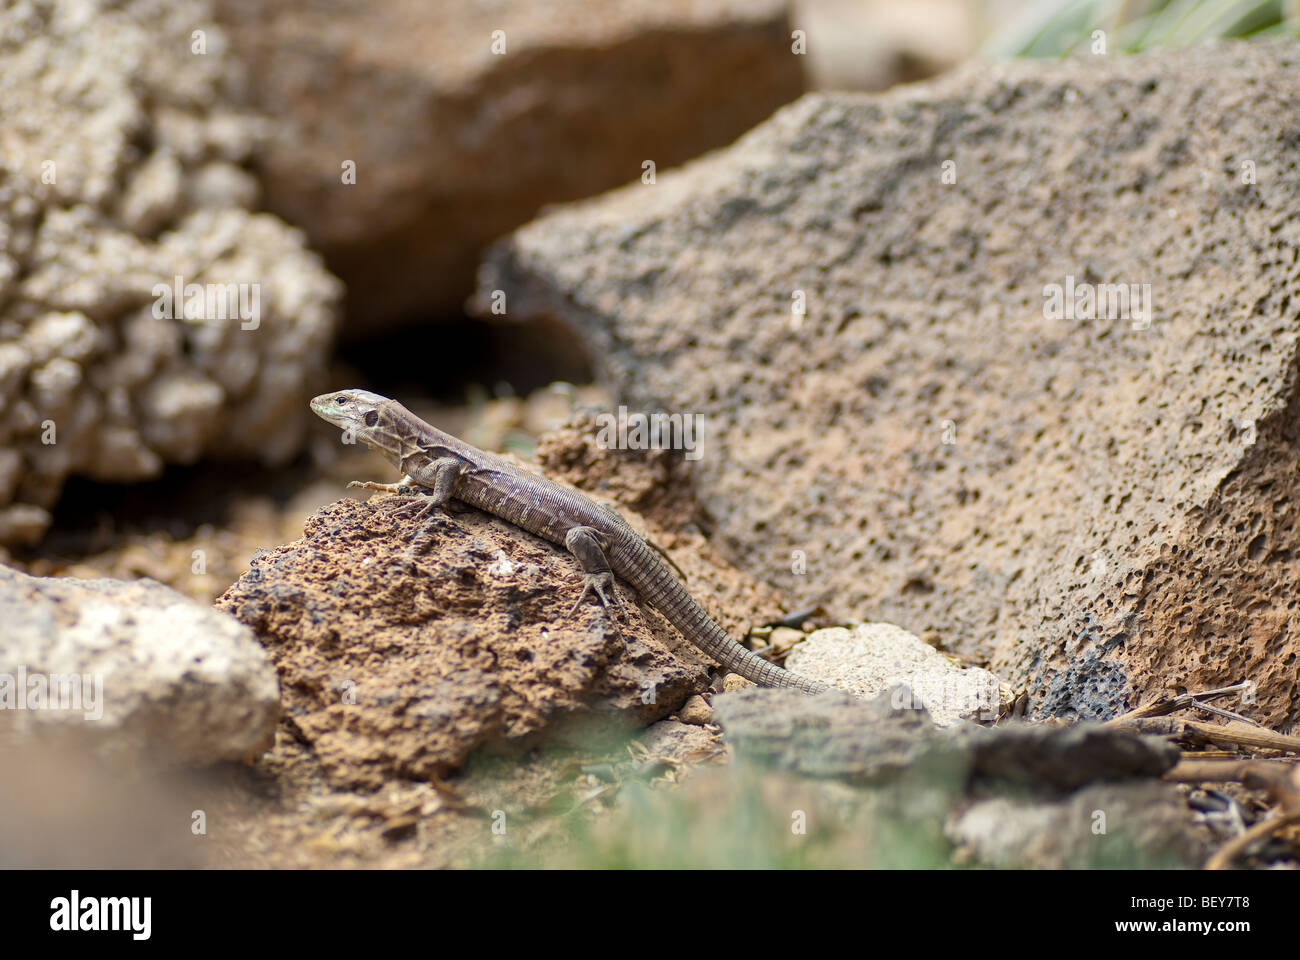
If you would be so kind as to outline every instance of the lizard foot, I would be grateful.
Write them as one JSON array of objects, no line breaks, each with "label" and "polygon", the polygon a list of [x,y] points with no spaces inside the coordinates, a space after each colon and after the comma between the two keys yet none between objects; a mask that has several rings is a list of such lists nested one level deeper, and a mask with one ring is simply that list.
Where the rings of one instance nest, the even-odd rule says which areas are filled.
[{"label": "lizard foot", "polygon": [[622,634],[614,609],[622,602],[615,588],[613,574],[608,571],[592,573],[585,573],[582,592],[568,612],[570,616],[590,594],[596,596],[602,607],[602,612],[608,615],[617,635],[622,639]]},{"label": "lizard foot", "polygon": [[438,505],[426,496],[417,495],[387,511],[393,517],[409,518],[418,523],[422,522],[431,518]]},{"label": "lizard foot", "polygon": [[438,506],[427,495],[416,493],[407,493],[403,492],[392,496],[368,500],[367,504],[373,512],[383,512],[391,517],[414,518],[417,522],[427,519]]}]

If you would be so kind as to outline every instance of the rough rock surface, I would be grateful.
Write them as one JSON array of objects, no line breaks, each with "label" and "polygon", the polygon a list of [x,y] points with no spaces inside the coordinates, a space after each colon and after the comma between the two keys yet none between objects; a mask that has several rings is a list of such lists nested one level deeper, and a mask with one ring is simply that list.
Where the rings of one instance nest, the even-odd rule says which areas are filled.
[{"label": "rough rock surface", "polygon": [[996,720],[1004,700],[997,677],[983,668],[965,666],[944,655],[909,632],[889,623],[858,624],[852,629],[837,627],[815,631],[795,647],[784,664],[792,672],[848,690],[861,698],[872,698],[897,685],[905,686],[938,726],[948,726],[960,720]]},{"label": "rough rock surface", "polygon": [[[378,0],[354,5],[324,0],[219,0],[220,19],[250,69],[250,101],[278,120],[260,167],[271,210],[302,226],[348,285],[350,325],[344,336],[417,316],[460,314],[483,246],[531,218],[545,204],[592,195],[640,176],[647,159],[662,169],[729,142],[803,92],[801,58],[792,54],[784,0],[621,0],[593,5],[587,0],[532,0],[469,4],[456,0]],[[342,183],[343,163],[356,163],[355,184]],[[493,32],[504,31],[505,54],[493,54]]]},{"label": "rough rock surface", "polygon": [[[204,3],[190,0],[39,0],[0,7],[0,338],[0,544],[34,541],[44,531],[65,477],[73,473],[120,483],[156,477],[167,463],[188,463],[207,453],[279,463],[297,451],[307,416],[302,401],[330,346],[339,288],[296,232],[274,217],[249,213],[256,200],[256,180],[244,169],[261,136],[261,121],[228,107],[239,77]],[[228,295],[228,284],[242,284],[246,313],[214,303],[168,305],[154,286],[173,286],[177,277]],[[195,29],[203,30],[206,53],[192,53]]]},{"label": "rough rock surface", "polygon": [[[626,602],[615,629],[592,600],[570,613],[582,584],[578,567],[565,552],[505,522],[455,503],[423,528],[351,499],[326,506],[308,521],[303,539],[262,555],[217,604],[254,628],[276,662],[284,690],[286,724],[314,750],[332,783],[374,788],[388,779],[428,778],[453,772],[480,746],[509,751],[556,735],[569,740],[609,728],[617,720],[640,726],[669,715],[707,684],[706,660],[652,609],[639,603],[625,586],[619,589]],[[777,607],[770,592],[708,567],[707,554],[693,556],[697,595],[710,607],[723,599],[744,617]],[[740,621],[723,613],[719,621],[734,631]],[[580,447],[565,459],[575,465],[584,454]],[[548,445],[555,454],[563,443],[552,437]]]},{"label": "rough rock surface", "polygon": [[967,732],[972,753],[971,773],[978,779],[1017,782],[1065,792],[1096,782],[1159,777],[1173,767],[1181,757],[1178,746],[1164,739],[1138,735],[1130,731],[1089,722],[1063,726],[1003,723],[992,729]]},{"label": "rough rock surface", "polygon": [[715,696],[713,720],[722,727],[725,741],[733,745],[738,755],[777,769],[814,777],[832,777],[860,783],[888,782],[917,769],[923,756],[934,760],[938,768],[949,768],[953,781],[964,782],[966,760],[959,750],[940,747],[938,730],[923,707],[900,709],[894,705],[894,690],[867,701],[856,701],[849,694],[836,691],[810,696],[791,690],[753,688]]},{"label": "rough rock surface", "polygon": [[[822,602],[843,618],[885,619],[988,662],[1043,714],[1103,718],[1174,688],[1205,688],[1247,678],[1258,684],[1253,718],[1283,728],[1300,720],[1300,599],[1300,507],[1291,493],[1300,463],[1300,408],[1296,407],[1300,288],[1300,180],[1292,176],[1300,143],[1292,105],[1300,95],[1300,44],[1285,42],[1215,46],[1152,55],[972,65],[936,82],[879,95],[812,95],[784,110],[729,149],[659,178],[540,218],[496,248],[479,284],[508,291],[514,318],[555,317],[580,332],[630,407],[706,414],[706,455],[697,463],[700,500],[741,567],[782,588],[800,608]],[[1050,285],[1149,284],[1150,324],[1139,314],[1049,319]]]},{"label": "rough rock surface", "polygon": [[[271,746],[279,713],[279,692],[273,666],[246,626],[155,582],[32,577],[0,566],[0,705],[0,731],[22,740],[42,734],[66,735],[107,755],[161,765],[198,765],[248,757]],[[44,700],[32,700],[35,690],[48,692]]]},{"label": "rough rock surface", "polygon": [[713,718],[739,754],[779,769],[817,777],[835,777],[856,782],[887,782],[910,770],[941,772],[961,790],[969,781],[1013,783],[1051,793],[1068,792],[1095,782],[1159,777],[1179,760],[1179,749],[1163,740],[1091,723],[1058,727],[1012,723],[989,728],[964,723],[954,730],[942,730],[901,684],[867,701],[858,701],[838,692],[809,697],[788,690],[748,689],[715,697]]}]

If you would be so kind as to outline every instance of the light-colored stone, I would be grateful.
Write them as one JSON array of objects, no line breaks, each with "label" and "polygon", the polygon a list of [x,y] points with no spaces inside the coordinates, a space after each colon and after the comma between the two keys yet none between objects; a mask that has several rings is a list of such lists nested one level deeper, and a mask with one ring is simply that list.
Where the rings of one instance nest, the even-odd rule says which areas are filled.
[{"label": "light-colored stone", "polygon": [[[232,168],[231,152],[244,158],[266,132],[259,116],[234,111],[226,99],[241,84],[239,63],[231,57],[206,0],[41,0],[0,7],[0,300],[0,543],[27,543],[40,536],[69,474],[127,483],[156,477],[166,465],[210,454],[281,463],[298,452],[309,416],[302,398],[311,395],[332,340],[341,286],[305,248],[301,234],[270,215],[251,213],[250,175]],[[223,291],[243,289],[252,318],[229,308],[196,316],[160,297],[177,279]],[[199,30],[207,51],[191,51]]]},{"label": "light-colored stone", "polygon": [[865,623],[850,629],[839,627],[817,630],[789,653],[785,664],[790,671],[848,690],[867,700],[899,684],[909,689],[916,706],[925,706],[935,723],[945,727],[959,720],[995,720],[999,712],[999,683],[997,677],[982,668],[964,666],[934,649],[906,630],[890,623]]},{"label": "light-colored stone", "polygon": [[1134,868],[1183,868],[1200,865],[1207,853],[1191,828],[1191,813],[1174,785],[1156,782],[1089,785],[1066,799],[996,797],[977,801],[949,820],[944,829],[958,847],[956,857],[962,863],[997,868],[1035,869]]},{"label": "light-colored stone", "polygon": [[729,693],[743,691],[749,689],[756,689],[757,685],[741,675],[733,673],[728,673],[723,677],[722,688],[723,692]]},{"label": "light-colored stone", "polygon": [[785,653],[806,639],[807,635],[802,631],[787,627],[776,627],[772,631],[768,641],[776,654]]},{"label": "light-colored stone", "polygon": [[[250,630],[231,617],[196,602],[155,581],[81,580],[70,578],[35,578],[0,566],[0,730],[8,737],[31,738],[46,732],[72,737],[110,756],[161,765],[199,765],[251,756],[271,746],[279,713],[279,689],[275,669]],[[52,696],[39,704],[33,697],[42,687],[51,691],[67,683],[57,710]]]}]

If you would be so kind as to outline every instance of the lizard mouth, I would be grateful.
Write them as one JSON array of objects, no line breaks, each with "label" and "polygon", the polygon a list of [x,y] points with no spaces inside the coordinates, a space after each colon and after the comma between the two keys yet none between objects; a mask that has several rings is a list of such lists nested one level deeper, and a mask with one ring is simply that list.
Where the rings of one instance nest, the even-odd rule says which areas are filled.
[{"label": "lizard mouth", "polygon": [[343,411],[334,407],[333,400],[335,393],[319,395],[311,400],[309,406],[313,413],[330,423],[337,424]]}]

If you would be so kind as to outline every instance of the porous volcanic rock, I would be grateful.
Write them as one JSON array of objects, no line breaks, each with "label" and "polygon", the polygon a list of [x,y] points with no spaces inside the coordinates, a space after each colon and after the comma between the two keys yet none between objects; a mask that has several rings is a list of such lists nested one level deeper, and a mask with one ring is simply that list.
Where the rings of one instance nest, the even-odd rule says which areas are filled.
[{"label": "porous volcanic rock", "polygon": [[[982,661],[1028,695],[1035,713],[1100,718],[1170,690],[1255,680],[1254,719],[1283,728],[1300,720],[1297,470],[1300,411],[1296,401],[1300,294],[1299,44],[1293,41],[1209,46],[1147,55],[970,65],[945,78],[881,95],[814,94],[783,110],[727,150],[598,199],[551,212],[496,246],[480,276],[481,290],[505,289],[514,319],[552,318],[576,330],[631,408],[705,414],[705,455],[695,466],[701,503],[739,566],[786,591],[800,608],[823,603],[843,619],[887,620]],[[1053,286],[1146,285],[1148,311],[1082,309],[1067,320],[1050,311]]]},{"label": "porous volcanic rock", "polygon": [[[592,599],[572,610],[582,585],[579,567],[564,551],[501,520],[454,502],[425,526],[347,498],[324,508],[309,519],[302,539],[262,555],[216,604],[255,629],[280,670],[287,722],[295,736],[311,745],[332,783],[375,789],[388,779],[424,779],[454,772],[477,748],[508,752],[559,737],[564,743],[662,719],[707,685],[707,660],[624,584],[618,589],[625,602],[613,625]],[[739,623],[778,609],[772,593],[723,568],[704,551],[682,556],[700,600],[712,608],[723,598],[728,608],[717,619],[736,635]],[[563,458],[579,471],[585,448],[577,444]],[[561,457],[562,436],[547,440],[552,456]]]},{"label": "porous volcanic rock", "polygon": [[[0,545],[35,541],[44,532],[65,480],[72,473],[111,483],[156,478],[168,463],[190,463],[207,454],[282,463],[298,451],[308,415],[302,402],[330,347],[340,288],[295,230],[270,215],[256,214],[257,182],[246,166],[262,136],[263,120],[230,106],[240,76],[205,2],[165,0],[40,0],[0,7],[0,335]],[[159,289],[175,289],[204,284],[204,297],[169,303]]]},{"label": "porous volcanic rock", "polygon": [[[802,60],[793,51],[785,0],[689,0],[667,4],[652,0],[514,0],[481,5],[453,0],[378,0],[350,5],[324,0],[218,0],[219,20],[235,40],[232,51],[250,66],[249,102],[278,119],[260,166],[271,210],[302,227],[348,285],[350,325],[341,335],[362,335],[401,321],[460,314],[483,247],[526,221],[546,204],[593,195],[641,175],[645,160],[662,169],[728,143],[803,91]],[[355,183],[343,181],[347,163],[355,164]]]}]

